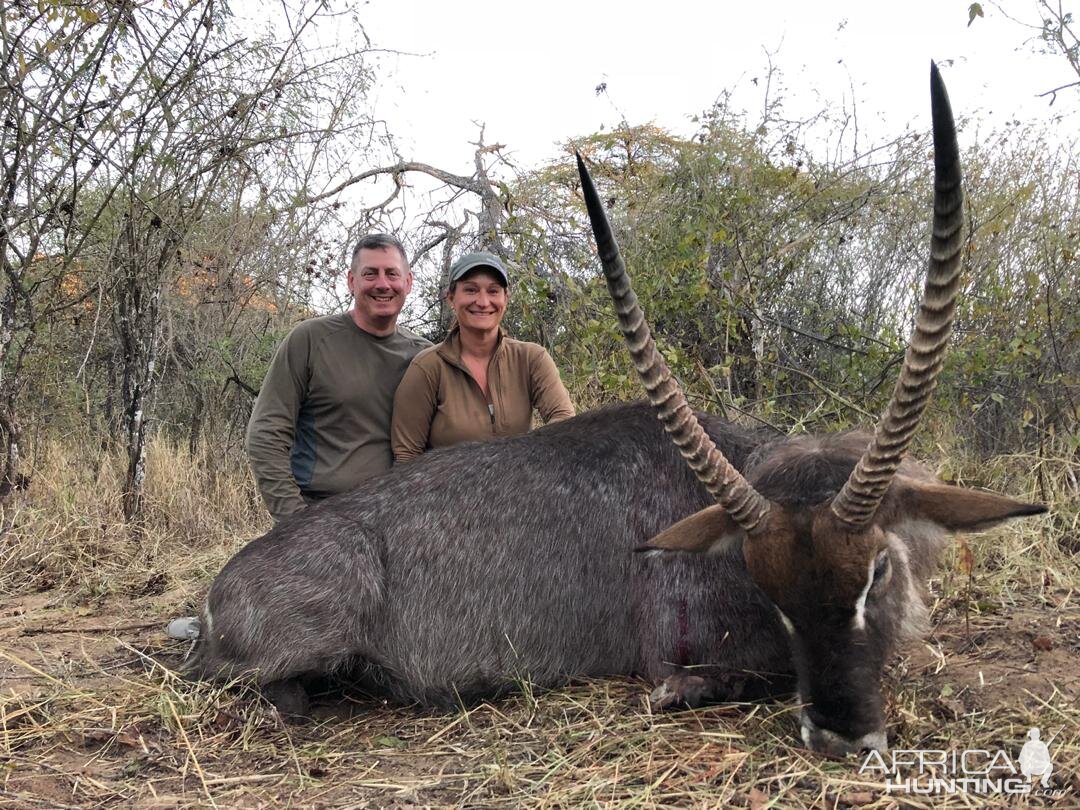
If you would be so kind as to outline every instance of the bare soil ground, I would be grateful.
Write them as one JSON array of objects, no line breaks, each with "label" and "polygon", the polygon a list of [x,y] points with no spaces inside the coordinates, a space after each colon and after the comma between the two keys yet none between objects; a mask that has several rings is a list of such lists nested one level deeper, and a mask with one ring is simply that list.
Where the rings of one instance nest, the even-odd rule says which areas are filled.
[{"label": "bare soil ground", "polygon": [[861,760],[827,761],[800,747],[796,703],[732,704],[660,715],[649,713],[646,683],[625,679],[584,682],[536,695],[528,689],[505,700],[455,712],[432,713],[338,691],[323,696],[317,723],[284,726],[274,711],[249,693],[181,682],[172,673],[187,645],[168,640],[161,631],[168,619],[191,607],[193,597],[155,577],[125,596],[88,597],[55,590],[0,599],[0,807],[392,807],[437,806],[492,807],[606,805],[716,807],[945,807],[1024,806],[1080,807],[1080,594],[1048,576],[1042,587],[975,589],[936,598],[933,634],[906,650],[888,669],[889,735],[894,749],[1004,749],[1015,762],[1029,727],[1039,727],[1054,759],[1053,795],[1004,798],[957,795],[915,796],[888,792],[881,774],[859,771]]}]

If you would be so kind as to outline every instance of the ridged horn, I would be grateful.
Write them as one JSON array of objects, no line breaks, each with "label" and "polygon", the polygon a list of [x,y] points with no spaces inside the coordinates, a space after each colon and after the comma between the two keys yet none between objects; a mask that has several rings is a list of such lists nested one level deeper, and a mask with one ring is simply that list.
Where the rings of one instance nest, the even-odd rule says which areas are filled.
[{"label": "ridged horn", "polygon": [[863,526],[872,519],[903,457],[933,391],[951,332],[960,280],[963,214],[962,180],[955,126],[947,92],[936,65],[931,62],[931,94],[935,166],[932,238],[925,289],[904,363],[891,400],[876,428],[873,439],[842,489],[832,503],[832,510],[839,519],[854,527]]},{"label": "ridged horn", "polygon": [[743,529],[750,533],[759,526],[771,506],[725,458],[697,420],[681,389],[655,345],[641,307],[633,290],[605,211],[581,155],[576,155],[583,193],[607,284],[634,364],[658,417],[692,470],[717,501]]}]

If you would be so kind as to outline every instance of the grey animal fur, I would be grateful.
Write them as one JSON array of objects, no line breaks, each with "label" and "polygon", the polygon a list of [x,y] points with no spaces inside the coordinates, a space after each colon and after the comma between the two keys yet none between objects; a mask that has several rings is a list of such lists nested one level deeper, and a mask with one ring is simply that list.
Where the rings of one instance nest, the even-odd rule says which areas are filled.
[{"label": "grey animal fur", "polygon": [[[266,686],[304,674],[361,668],[371,685],[399,701],[443,705],[504,692],[523,677],[544,688],[576,676],[638,674],[659,681],[686,665],[706,665],[721,682],[733,677],[731,691],[708,694],[719,699],[786,689],[793,671],[789,641],[775,608],[751,580],[737,548],[718,554],[635,555],[632,550],[675,522],[713,503],[664,433],[647,403],[611,406],[518,437],[436,451],[293,516],[238,551],[213,582],[203,614],[204,631],[186,667],[190,676],[221,679],[250,672]],[[841,487],[868,442],[865,434],[811,439],[779,439],[739,428],[709,414],[698,416],[721,450],[763,495],[779,503],[826,501]],[[900,636],[911,583],[928,575],[939,543],[932,532],[902,537],[913,571],[896,570],[886,603],[895,614],[885,632]],[[901,472],[926,477],[909,461]]]}]

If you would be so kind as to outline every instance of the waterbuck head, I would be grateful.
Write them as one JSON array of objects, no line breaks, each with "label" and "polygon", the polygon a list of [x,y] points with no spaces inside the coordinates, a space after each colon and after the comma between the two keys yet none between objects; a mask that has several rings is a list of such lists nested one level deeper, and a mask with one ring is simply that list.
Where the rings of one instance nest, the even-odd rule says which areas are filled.
[{"label": "waterbuck head", "polygon": [[656,347],[628,278],[604,210],[581,156],[577,156],[583,191],[607,282],[636,368],[658,416],[690,467],[718,502],[669,528],[647,544],[654,551],[716,552],[739,546],[751,577],[776,608],[788,633],[804,706],[801,719],[803,740],[813,749],[833,755],[886,747],[880,680],[883,665],[897,638],[916,632],[925,611],[920,586],[930,572],[936,545],[952,531],[985,528],[1010,517],[1041,513],[1046,508],[984,492],[946,486],[903,457],[933,389],[950,333],[960,279],[963,193],[955,129],[946,90],[935,65],[930,67],[935,165],[933,228],[927,279],[914,330],[894,393],[872,436],[861,434],[790,440],[767,448],[745,465],[745,475],[731,465],[702,428]]}]

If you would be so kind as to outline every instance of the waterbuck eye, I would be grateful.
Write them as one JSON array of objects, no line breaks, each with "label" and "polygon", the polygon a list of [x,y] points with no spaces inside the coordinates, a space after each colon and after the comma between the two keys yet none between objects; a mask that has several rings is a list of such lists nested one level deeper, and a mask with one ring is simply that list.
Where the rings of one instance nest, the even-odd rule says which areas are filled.
[{"label": "waterbuck eye", "polygon": [[888,551],[883,550],[878,555],[875,561],[873,576],[873,584],[876,585],[888,579],[891,572],[891,563]]}]

